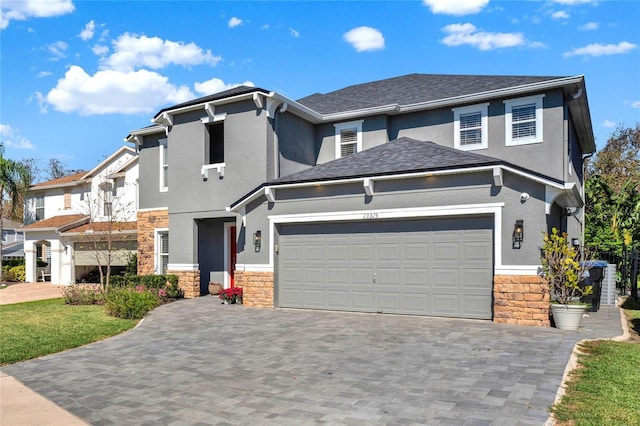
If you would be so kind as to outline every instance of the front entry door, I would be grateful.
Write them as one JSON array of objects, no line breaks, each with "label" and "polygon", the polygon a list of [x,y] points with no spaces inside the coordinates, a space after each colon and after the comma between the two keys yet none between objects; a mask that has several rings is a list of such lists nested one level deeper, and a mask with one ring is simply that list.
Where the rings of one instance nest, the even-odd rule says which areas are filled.
[{"label": "front entry door", "polygon": [[236,233],[236,226],[229,226],[229,260],[228,271],[230,279],[230,286],[235,287],[234,273],[236,265],[237,252]]}]

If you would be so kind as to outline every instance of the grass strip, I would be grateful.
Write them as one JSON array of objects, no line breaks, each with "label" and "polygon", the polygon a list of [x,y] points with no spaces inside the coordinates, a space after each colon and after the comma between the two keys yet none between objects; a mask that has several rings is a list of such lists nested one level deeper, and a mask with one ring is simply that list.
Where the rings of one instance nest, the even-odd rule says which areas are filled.
[{"label": "grass strip", "polygon": [[6,305],[0,306],[0,365],[4,365],[27,360],[77,347],[119,334],[135,326],[138,320],[126,320],[112,317],[105,313],[104,307],[95,305],[83,306],[64,305],[63,298]]}]

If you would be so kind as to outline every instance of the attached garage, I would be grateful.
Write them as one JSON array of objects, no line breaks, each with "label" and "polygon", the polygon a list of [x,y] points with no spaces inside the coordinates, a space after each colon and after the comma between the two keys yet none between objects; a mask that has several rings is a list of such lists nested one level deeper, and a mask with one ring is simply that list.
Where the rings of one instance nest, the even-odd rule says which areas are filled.
[{"label": "attached garage", "polygon": [[278,225],[278,242],[276,280],[277,304],[282,307],[439,316],[484,319],[492,319],[493,247],[493,228],[494,220],[492,216],[466,216],[441,218],[378,220],[359,222],[327,222]]}]

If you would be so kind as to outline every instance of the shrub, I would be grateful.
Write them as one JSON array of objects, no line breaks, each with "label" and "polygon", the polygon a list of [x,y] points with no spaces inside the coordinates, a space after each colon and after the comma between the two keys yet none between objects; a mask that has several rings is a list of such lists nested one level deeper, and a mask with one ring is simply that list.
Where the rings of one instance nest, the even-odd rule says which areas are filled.
[{"label": "shrub", "polygon": [[168,298],[174,299],[183,297],[183,293],[178,285],[178,277],[175,275],[126,275],[124,276],[115,276],[111,277],[110,284],[113,287],[134,287],[142,285],[148,288],[163,289],[166,293]]},{"label": "shrub", "polygon": [[26,277],[25,270],[25,265],[18,265],[20,266],[6,267],[3,266],[3,279],[10,282],[24,282]]},{"label": "shrub", "polygon": [[105,298],[105,306],[106,310],[109,314],[119,318],[128,319],[141,319],[150,311],[156,307],[161,303],[161,299],[158,294],[158,290],[152,291],[142,286],[136,287],[112,287],[108,289]]},{"label": "shrub", "polygon": [[104,294],[100,286],[88,285],[82,285],[74,284],[67,287],[63,290],[63,297],[66,304],[73,305],[103,305],[105,300]]}]

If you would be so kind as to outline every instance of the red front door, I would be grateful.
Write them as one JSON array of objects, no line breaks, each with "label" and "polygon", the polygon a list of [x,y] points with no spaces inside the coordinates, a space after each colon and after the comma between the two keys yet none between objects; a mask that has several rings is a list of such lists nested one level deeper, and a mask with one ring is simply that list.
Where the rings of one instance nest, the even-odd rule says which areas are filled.
[{"label": "red front door", "polygon": [[231,226],[229,229],[229,258],[230,262],[229,266],[230,286],[235,287],[234,273],[236,265],[237,248],[236,239],[236,226]]}]

